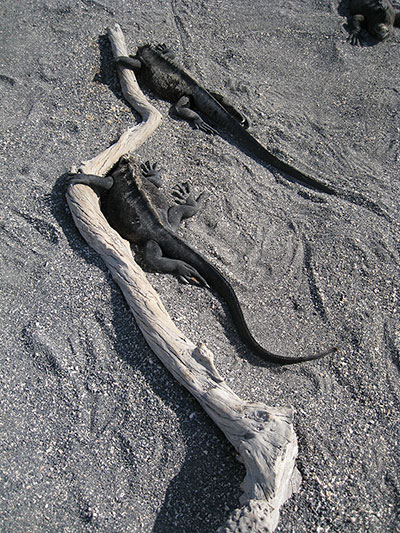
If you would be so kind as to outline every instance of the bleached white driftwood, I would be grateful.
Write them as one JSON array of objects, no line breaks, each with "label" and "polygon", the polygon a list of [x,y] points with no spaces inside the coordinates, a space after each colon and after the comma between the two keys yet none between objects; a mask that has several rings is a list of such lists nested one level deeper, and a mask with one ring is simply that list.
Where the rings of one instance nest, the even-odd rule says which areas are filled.
[{"label": "bleached white driftwood", "polygon": [[[229,388],[214,366],[212,352],[203,344],[195,345],[177,328],[166,311],[160,299],[133,258],[129,243],[110,227],[100,210],[97,196],[89,186],[79,184],[69,186],[66,196],[74,220],[79,230],[88,243],[100,254],[123,293],[148,344],[176,379],[192,393],[234,446],[246,468],[246,475],[242,484],[243,494],[240,501],[242,507],[233,512],[226,524],[220,528],[219,532],[269,532],[274,530],[278,522],[280,507],[300,485],[300,475],[295,465],[297,450],[297,439],[292,425],[293,411],[291,407],[273,408],[260,403],[252,403],[241,399]],[[138,86],[133,72],[119,67],[119,74],[124,95],[129,102],[143,117],[143,122],[124,133],[118,142],[93,159],[82,164],[79,169],[86,174],[104,175],[125,154],[132,152],[148,138],[161,121],[161,115],[147,101]],[[127,55],[123,34],[117,25],[108,32],[114,55]]]}]

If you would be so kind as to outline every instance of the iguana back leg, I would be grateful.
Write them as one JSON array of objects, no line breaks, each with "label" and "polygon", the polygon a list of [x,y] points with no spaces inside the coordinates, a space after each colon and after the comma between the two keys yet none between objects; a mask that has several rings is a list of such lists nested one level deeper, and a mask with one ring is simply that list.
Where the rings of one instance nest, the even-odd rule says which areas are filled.
[{"label": "iguana back leg", "polygon": [[192,123],[195,129],[199,129],[207,133],[212,133],[216,134],[218,132],[206,123],[203,120],[195,111],[190,108],[190,99],[186,96],[182,96],[178,101],[175,106],[176,111],[180,117]]},{"label": "iguana back leg", "polygon": [[93,187],[97,187],[108,190],[113,186],[114,181],[112,177],[108,176],[104,177],[95,175],[79,173],[70,174],[67,183],[68,185],[79,184],[84,184]]},{"label": "iguana back leg", "polygon": [[148,240],[145,246],[145,259],[149,266],[157,272],[175,274],[183,283],[194,283],[201,285],[208,286],[207,282],[204,279],[197,271],[196,269],[183,261],[176,259],[174,259],[163,256],[162,250],[159,244],[153,240]]},{"label": "iguana back leg", "polygon": [[115,58],[115,62],[116,64],[121,65],[132,70],[136,70],[140,69],[142,65],[140,60],[132,56],[126,57],[128,56],[119,56]]},{"label": "iguana back leg", "polygon": [[170,207],[167,214],[168,221],[170,226],[173,231],[177,230],[181,221],[193,216],[197,213],[204,198],[204,193],[201,193],[196,199],[192,193],[189,183],[183,183],[176,186],[173,191],[174,199],[177,205]]},{"label": "iguana back leg", "polygon": [[249,123],[248,119],[233,106],[226,100],[224,96],[214,92],[210,91],[209,92],[224,108],[230,115],[234,118],[246,129],[249,127]]}]

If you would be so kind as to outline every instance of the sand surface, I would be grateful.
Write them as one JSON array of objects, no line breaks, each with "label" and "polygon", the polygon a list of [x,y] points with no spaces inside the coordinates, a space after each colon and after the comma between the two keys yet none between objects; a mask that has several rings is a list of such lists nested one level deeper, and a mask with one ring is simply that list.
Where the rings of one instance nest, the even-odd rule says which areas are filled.
[{"label": "sand surface", "polygon": [[139,44],[163,42],[175,49],[178,58],[206,87],[223,94],[250,119],[250,131],[281,158],[336,189],[337,197],[310,191],[245,155],[225,137],[205,135],[177,119],[169,104],[144,91],[165,118],[156,133],[138,152],[139,159],[160,162],[166,191],[178,182],[190,181],[196,191],[206,190],[209,197],[201,214],[187,222],[179,233],[226,275],[236,289],[255,337],[270,350],[289,355],[312,353],[342,342],[340,352],[323,360],[286,367],[265,363],[243,347],[222,301],[208,290],[180,284],[176,278],[149,272],[148,276],[178,326],[194,341],[205,341],[216,355],[216,367],[239,396],[277,406],[292,404],[296,410],[295,427],[299,442],[298,466],[303,476],[302,490],[283,507],[277,532],[391,532],[400,529],[399,253],[400,171],[400,29],[389,42],[377,44],[369,39],[362,48],[352,47],[347,41],[345,9],[333,0],[164,0],[74,0],[4,0],[1,9],[2,32],[0,81],[2,138],[1,143],[1,367],[0,530],[7,532],[171,532],[212,533],[238,504],[244,471],[227,441],[195,401],[167,372],[145,343],[119,291],[101,261],[78,234],[64,198],[65,172],[109,146],[137,119],[121,96],[105,28],[119,22],[133,54]]}]

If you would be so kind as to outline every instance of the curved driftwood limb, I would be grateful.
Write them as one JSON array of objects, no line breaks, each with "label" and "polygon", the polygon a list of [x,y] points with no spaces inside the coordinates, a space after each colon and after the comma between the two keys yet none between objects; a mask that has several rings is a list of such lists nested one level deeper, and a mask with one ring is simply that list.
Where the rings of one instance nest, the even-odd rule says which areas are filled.
[{"label": "curved driftwood limb", "polygon": [[[143,272],[133,259],[130,244],[111,228],[100,210],[98,197],[90,187],[80,184],[69,185],[66,196],[73,218],[80,232],[89,244],[100,254],[123,293],[148,344],[176,379],[192,393],[234,446],[246,468],[246,475],[242,485],[241,509],[236,510],[219,532],[246,532],[273,531],[278,523],[280,507],[300,485],[300,475],[294,464],[297,453],[297,440],[292,426],[293,410],[289,407],[280,409],[268,407],[264,404],[247,402],[241,399],[231,390],[215,368],[213,354],[204,344],[195,345],[177,328],[165,309],[159,297],[147,280]],[[80,168],[84,173],[103,175],[126,153],[134,150],[148,138],[160,122],[160,114],[146,101],[137,84],[133,74],[122,67],[119,72],[124,93],[129,102],[142,114],[143,122],[127,131],[117,143],[93,159],[82,164]],[[117,26],[108,31],[114,54],[127,55],[121,29]]]}]

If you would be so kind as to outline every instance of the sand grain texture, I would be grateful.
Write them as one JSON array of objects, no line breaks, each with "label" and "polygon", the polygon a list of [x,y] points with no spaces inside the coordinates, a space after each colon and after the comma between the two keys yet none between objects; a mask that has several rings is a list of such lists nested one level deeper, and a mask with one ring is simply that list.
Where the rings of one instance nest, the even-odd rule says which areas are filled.
[{"label": "sand grain texture", "polygon": [[255,336],[270,349],[288,354],[303,353],[343,341],[343,348],[335,357],[287,368],[264,364],[244,348],[225,313],[225,306],[211,292],[181,285],[172,277],[147,274],[175,322],[195,341],[211,340],[218,370],[239,396],[277,406],[291,403],[296,409],[295,427],[299,440],[298,466],[303,476],[302,490],[283,507],[277,532],[388,532],[399,528],[399,225],[399,30],[389,42],[354,49],[346,41],[345,21],[336,2],[294,1],[278,2],[162,2],[26,1],[4,2],[1,11],[3,26],[0,75],[2,139],[1,144],[1,325],[3,344],[1,364],[1,408],[3,443],[0,456],[2,477],[0,525],[3,531],[41,531],[214,532],[237,505],[244,472],[229,445],[187,392],[174,381],[149,350],[104,265],[77,233],[64,199],[64,172],[113,143],[136,119],[121,96],[104,28],[119,22],[133,53],[137,44],[166,42],[176,50],[178,58],[207,86],[225,95],[250,118],[252,132],[278,155],[343,191],[339,199],[310,192],[257,164],[224,139],[196,132],[173,115],[168,104],[145,92],[165,118],[156,133],[137,153],[143,159],[157,160],[164,169],[165,188],[188,179],[196,190],[206,189],[210,197],[204,211],[185,225],[180,234],[224,272],[236,288]]}]

